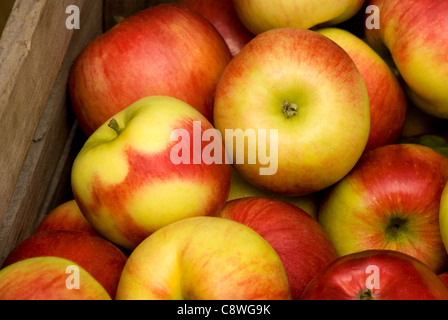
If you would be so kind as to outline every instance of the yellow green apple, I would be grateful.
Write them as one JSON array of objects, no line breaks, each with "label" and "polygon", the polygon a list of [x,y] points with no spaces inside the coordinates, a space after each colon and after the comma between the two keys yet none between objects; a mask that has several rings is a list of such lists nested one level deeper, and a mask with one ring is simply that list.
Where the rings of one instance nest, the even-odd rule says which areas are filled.
[{"label": "yellow green apple", "polygon": [[218,83],[215,100],[214,125],[223,135],[228,156],[234,167],[246,181],[264,190],[290,196],[303,196],[323,190],[343,178],[353,167],[363,153],[368,140],[370,128],[370,109],[367,89],[361,74],[348,54],[332,40],[314,31],[295,28],[272,29],[259,35],[249,42],[229,64]]},{"label": "yellow green apple", "polygon": [[[227,199],[230,186],[230,166],[221,158],[211,161],[208,152],[210,144],[217,145],[215,157],[223,146],[220,139],[208,143],[201,138],[204,132],[217,132],[210,123],[198,110],[176,98],[164,96],[151,96],[140,100],[118,113],[94,132],[85,143],[73,162],[71,180],[73,193],[81,211],[88,221],[102,236],[124,248],[131,250],[153,232],[161,227],[180,219],[195,216],[210,215],[221,209]],[[188,148],[178,148],[179,144],[186,144]]]},{"label": "yellow green apple", "polygon": [[261,300],[291,300],[290,288],[283,264],[274,249],[257,233],[249,227],[229,219],[214,217],[194,217],[177,221],[158,230],[142,242],[131,254],[123,270],[117,290],[116,300]]}]

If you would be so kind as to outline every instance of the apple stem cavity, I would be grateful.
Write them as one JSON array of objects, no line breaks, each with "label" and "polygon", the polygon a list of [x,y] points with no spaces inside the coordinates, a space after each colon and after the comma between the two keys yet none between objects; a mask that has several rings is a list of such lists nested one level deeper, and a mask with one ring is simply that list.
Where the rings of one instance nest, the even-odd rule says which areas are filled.
[{"label": "apple stem cavity", "polygon": [[117,135],[121,135],[120,134],[123,130],[119,125],[115,118],[112,118],[108,124],[109,127],[114,130],[117,134]]},{"label": "apple stem cavity", "polygon": [[370,289],[366,288],[365,290],[361,290],[358,294],[358,299],[361,300],[375,300],[373,296],[372,291]]},{"label": "apple stem cavity", "polygon": [[283,106],[283,110],[282,108],[283,113],[288,119],[297,115],[298,111],[298,107],[297,105],[293,103],[289,103],[288,101],[284,101]]}]

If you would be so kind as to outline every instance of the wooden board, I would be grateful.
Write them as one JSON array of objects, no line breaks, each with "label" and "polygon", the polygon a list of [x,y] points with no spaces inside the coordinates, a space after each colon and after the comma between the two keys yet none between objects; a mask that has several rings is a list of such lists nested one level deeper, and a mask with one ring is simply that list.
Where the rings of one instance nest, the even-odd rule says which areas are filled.
[{"label": "wooden board", "polygon": [[[102,0],[18,0],[14,6],[0,42],[0,127],[2,131],[0,138],[0,146],[3,151],[0,156],[0,175],[3,179],[0,188],[0,263],[17,243],[29,235],[42,215],[51,208],[60,176],[58,172],[67,166],[67,156],[72,152],[76,128],[76,121],[67,102],[67,79],[70,66],[81,49],[92,39],[102,32],[102,16],[103,4]],[[77,5],[81,11],[81,28],[77,30],[67,30],[65,23],[68,16],[65,9],[70,5]]]},{"label": "wooden board", "polygon": [[5,26],[9,16],[15,0],[1,0],[0,3],[0,35],[1,35],[4,28],[4,26]]}]

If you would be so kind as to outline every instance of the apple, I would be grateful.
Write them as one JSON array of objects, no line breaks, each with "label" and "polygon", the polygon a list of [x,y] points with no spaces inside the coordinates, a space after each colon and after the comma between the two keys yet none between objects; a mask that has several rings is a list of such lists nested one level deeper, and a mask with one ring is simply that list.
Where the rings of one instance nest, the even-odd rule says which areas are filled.
[{"label": "apple", "polygon": [[287,276],[281,260],[275,251],[262,237],[249,227],[231,220],[217,217],[204,216],[181,219],[160,229],[141,242],[131,254],[123,270],[117,290],[116,300],[255,300],[290,300],[291,296]]},{"label": "apple", "polygon": [[365,81],[369,97],[370,105],[370,132],[369,139],[366,146],[365,151],[371,150],[380,146],[395,143],[399,140],[405,123],[407,111],[407,100],[406,95],[398,79],[389,66],[367,43],[350,32],[339,28],[324,28],[317,31],[334,41],[344,49],[354,61]]},{"label": "apple", "polygon": [[371,249],[385,249],[396,250],[412,256],[426,264],[437,274],[448,266],[448,256],[442,242],[441,231],[439,227],[439,213],[442,190],[448,180],[448,159],[431,148],[415,144],[397,144],[380,147],[365,154],[354,169],[341,181],[330,189],[322,201],[319,212],[319,221],[330,237],[340,256]]},{"label": "apple", "polygon": [[99,235],[97,231],[93,227],[85,218],[75,200],[73,199],[60,204],[49,212],[42,220],[34,230],[34,234],[42,231],[49,230],[67,230],[80,231],[88,233],[94,235]]},{"label": "apple", "polygon": [[92,275],[106,290],[112,299],[114,298],[121,273],[127,259],[123,252],[110,242],[98,236],[89,234],[83,232],[68,230],[47,230],[34,234],[23,241],[15,248],[9,254],[4,262],[2,268],[19,261],[31,258],[45,256],[54,256],[67,259],[74,262]]},{"label": "apple", "polygon": [[225,40],[231,52],[232,56],[234,56],[240,52],[241,48],[245,46],[254,36],[253,34],[248,31],[246,27],[242,24],[237,15],[233,5],[232,0],[222,0],[218,1],[210,0],[179,0],[178,3],[185,6],[190,9],[195,11],[204,17],[215,27]]},{"label": "apple", "polygon": [[272,29],[259,35],[249,42],[229,64],[218,83],[215,100],[214,125],[222,133],[229,159],[243,179],[264,190],[290,196],[303,196],[323,190],[343,178],[354,166],[364,151],[370,132],[370,109],[367,89],[361,74],[348,54],[332,40],[314,31],[295,28]]},{"label": "apple", "polygon": [[84,269],[80,266],[73,262],[64,258],[47,256],[25,259],[8,266],[0,270],[0,300],[111,300],[111,298],[101,284]]},{"label": "apple", "polygon": [[298,300],[305,288],[314,276],[328,267],[338,257],[335,249],[327,234],[318,222],[301,209],[291,204],[279,200],[259,197],[246,197],[227,202],[226,206],[216,216],[226,218],[243,224],[254,230],[266,240],[276,251],[282,261],[288,277],[292,299]]},{"label": "apple", "polygon": [[444,271],[446,272],[441,272],[443,273],[439,274],[439,277],[445,284],[446,285],[448,286],[448,271]]},{"label": "apple", "polygon": [[380,17],[380,24],[379,28],[366,29],[366,39],[377,51],[384,55],[390,55],[406,85],[408,95],[411,101],[425,112],[433,116],[448,119],[448,90],[446,90],[448,78],[448,58],[446,54],[448,50],[448,33],[444,31],[448,30],[448,2],[444,0],[422,0],[418,1],[408,0],[395,1],[391,0],[371,0],[368,5],[377,6]]},{"label": "apple", "polygon": [[202,16],[177,4],[162,4],[141,11],[123,21],[91,42],[79,55],[73,65],[69,77],[69,89],[72,105],[81,127],[88,136],[108,119],[134,102],[151,95],[163,95],[175,97],[195,107],[212,122],[213,101],[216,85],[224,69],[232,57],[229,48],[217,30]]},{"label": "apple", "polygon": [[292,197],[282,196],[275,193],[266,191],[256,187],[245,180],[241,176],[231,165],[231,183],[230,187],[229,194],[227,201],[230,201],[242,198],[251,197],[261,197],[277,199],[286,202],[293,204],[307,213],[316,220],[319,208],[319,203],[320,199],[318,194],[309,194],[311,195]]},{"label": "apple", "polygon": [[357,14],[364,4],[364,0],[342,0],[338,1],[326,0],[317,1],[313,0],[279,0],[275,1],[255,0],[233,0],[236,11],[240,19],[249,31],[255,34],[259,34],[272,29],[292,27],[307,29],[318,26],[332,26],[344,22]]},{"label": "apple", "polygon": [[420,261],[402,252],[391,250],[366,250],[341,257],[332,263],[330,267],[315,277],[306,288],[302,296],[302,300],[448,300],[448,288],[438,276],[426,265]]},{"label": "apple", "polygon": [[[223,207],[227,199],[230,186],[230,170],[224,159],[211,159],[206,156],[210,145],[217,146],[214,156],[224,147],[220,139],[207,144],[201,138],[205,132],[216,132],[212,125],[198,110],[176,98],[164,96],[151,96],[140,100],[118,113],[94,132],[87,140],[74,160],[71,175],[72,191],[81,211],[92,226],[105,238],[126,249],[132,250],[144,239],[159,228],[180,219],[194,216],[211,215]],[[177,147],[185,142],[190,142],[186,149]],[[188,135],[183,137],[180,133]]]}]

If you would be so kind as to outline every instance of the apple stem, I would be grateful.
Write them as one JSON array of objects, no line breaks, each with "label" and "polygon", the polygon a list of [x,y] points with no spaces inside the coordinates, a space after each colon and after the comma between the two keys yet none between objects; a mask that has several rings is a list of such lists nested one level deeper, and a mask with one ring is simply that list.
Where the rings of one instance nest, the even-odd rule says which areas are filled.
[{"label": "apple stem", "polygon": [[119,125],[115,118],[112,118],[108,124],[109,127],[115,131],[119,135],[123,130]]},{"label": "apple stem", "polygon": [[373,296],[372,291],[370,289],[366,288],[366,289],[359,292],[358,297],[359,300],[375,300]]},{"label": "apple stem", "polygon": [[292,117],[297,115],[298,107],[296,104],[287,102],[288,101],[284,101],[283,106],[283,110],[282,108],[283,113],[288,119]]}]

